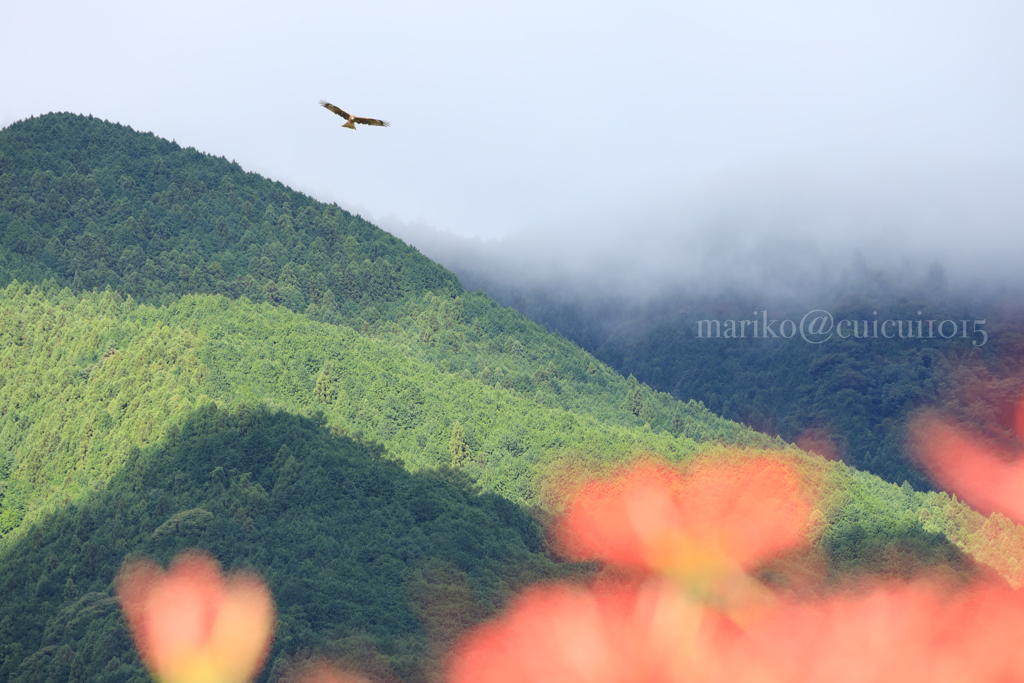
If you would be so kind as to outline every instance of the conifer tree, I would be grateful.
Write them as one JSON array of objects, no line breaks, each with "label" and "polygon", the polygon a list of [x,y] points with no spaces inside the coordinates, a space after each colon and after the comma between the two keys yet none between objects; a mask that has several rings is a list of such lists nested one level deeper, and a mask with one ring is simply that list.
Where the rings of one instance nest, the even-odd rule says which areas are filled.
[{"label": "conifer tree", "polygon": [[452,455],[452,467],[461,467],[468,461],[470,453],[465,437],[464,429],[459,421],[455,421],[452,427],[452,432],[449,444],[449,450]]}]

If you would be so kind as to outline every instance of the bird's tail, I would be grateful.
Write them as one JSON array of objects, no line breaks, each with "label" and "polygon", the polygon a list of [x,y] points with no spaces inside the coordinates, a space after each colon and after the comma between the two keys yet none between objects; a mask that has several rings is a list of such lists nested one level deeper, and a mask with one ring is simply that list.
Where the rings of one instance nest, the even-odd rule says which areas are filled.
[{"label": "bird's tail", "polygon": [[350,120],[345,122],[342,127],[349,128],[355,130],[355,125],[353,121]]}]

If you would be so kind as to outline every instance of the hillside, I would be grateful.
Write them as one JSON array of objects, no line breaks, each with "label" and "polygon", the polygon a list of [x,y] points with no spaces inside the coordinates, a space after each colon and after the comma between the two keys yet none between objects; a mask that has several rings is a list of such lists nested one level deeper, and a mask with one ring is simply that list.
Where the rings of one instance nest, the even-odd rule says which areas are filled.
[{"label": "hillside", "polygon": [[[390,457],[404,462],[410,470],[458,465],[483,486],[520,503],[536,503],[541,463],[577,453],[600,453],[602,458],[623,458],[635,451],[654,451],[676,459],[703,448],[691,438],[603,421],[588,413],[560,408],[554,388],[524,396],[513,387],[493,386],[458,372],[444,372],[409,353],[405,334],[388,341],[292,313],[285,308],[216,296],[189,295],[165,307],[138,306],[112,292],[82,295],[10,285],[0,297],[5,366],[0,386],[0,441],[7,455],[2,520],[4,533],[35,516],[101,485],[122,467],[131,449],[156,443],[197,405],[213,400],[228,407],[267,404],[305,415],[323,414],[337,432],[384,444]],[[680,410],[699,426],[703,411],[683,405]],[[462,433],[458,462],[453,452],[453,433]],[[572,392],[571,376],[565,382],[564,394]]]},{"label": "hillside", "polygon": [[864,572],[906,576],[939,562],[974,571],[963,551],[994,567],[1015,585],[1023,583],[1024,531],[996,514],[988,520],[945,494],[920,492],[814,456],[712,413],[699,401],[682,402],[611,369],[581,348],[478,292],[465,293],[455,276],[369,223],[213,157],[98,119],[59,113],[24,121],[0,132],[0,437],[0,571],[7,600],[0,618],[0,676],[15,680],[136,680],[141,672],[112,599],[111,581],[123,559],[136,553],[167,558],[188,545],[210,549],[228,567],[251,566],[267,576],[279,601],[281,629],[265,679],[277,678],[289,658],[311,650],[377,653],[359,667],[415,681],[428,675],[439,649],[529,581],[583,571],[549,555],[539,522],[557,510],[544,486],[552,473],[582,473],[653,451],[674,462],[764,448],[801,462],[820,494],[815,545],[833,578]]},{"label": "hillside", "polygon": [[228,413],[207,402],[188,413],[178,430],[152,447],[135,449],[107,486],[34,523],[31,533],[2,553],[0,579],[0,680],[147,680],[109,587],[126,555],[155,556],[165,563],[180,550],[197,545],[211,551],[230,567],[257,567],[270,583],[281,616],[267,674],[278,673],[290,656],[313,649],[352,659],[353,665],[385,677],[391,671],[405,681],[423,681],[433,662],[431,649],[494,611],[509,595],[532,582],[568,574],[544,552],[540,527],[516,506],[495,495],[478,496],[465,477],[451,471],[411,474],[380,456],[380,449],[336,435],[315,421],[261,408],[242,408]]},{"label": "hillside", "polygon": [[[108,287],[138,303],[170,303],[185,294],[216,294],[283,306],[319,321],[346,324],[363,333],[407,336],[412,352],[446,371],[466,372],[530,395],[551,387],[560,406],[579,409],[583,400],[589,411],[631,426],[649,422],[657,430],[670,428],[677,404],[646,389],[625,401],[621,395],[638,390],[570,343],[552,336],[514,311],[503,310],[485,296],[465,295],[455,276],[387,233],[333,205],[323,204],[227,162],[118,125],[71,114],[53,114],[13,124],[0,136],[0,286],[13,281],[41,283],[48,279],[77,293]],[[751,432],[703,413],[712,433],[733,431],[732,439],[758,439]],[[567,382],[576,391],[559,391]]]}]

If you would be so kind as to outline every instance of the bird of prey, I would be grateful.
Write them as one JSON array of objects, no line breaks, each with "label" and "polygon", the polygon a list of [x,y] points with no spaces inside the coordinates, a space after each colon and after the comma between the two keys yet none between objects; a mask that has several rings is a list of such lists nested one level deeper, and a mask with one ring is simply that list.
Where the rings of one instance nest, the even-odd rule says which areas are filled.
[{"label": "bird of prey", "polygon": [[349,114],[338,107],[328,102],[321,100],[319,104],[334,113],[347,120],[342,127],[349,128],[355,130],[355,124],[389,127],[390,123],[382,120],[369,118],[355,117]]}]

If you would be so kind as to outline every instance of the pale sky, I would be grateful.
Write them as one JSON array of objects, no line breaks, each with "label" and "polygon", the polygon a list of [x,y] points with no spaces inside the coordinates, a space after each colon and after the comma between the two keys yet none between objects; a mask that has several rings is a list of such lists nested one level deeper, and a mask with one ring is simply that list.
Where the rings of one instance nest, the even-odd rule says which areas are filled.
[{"label": "pale sky", "polygon": [[[51,111],[88,113],[237,161],[244,167],[393,227],[412,222],[483,239],[523,233],[558,243],[616,244],[634,235],[669,260],[697,233],[709,249],[753,248],[781,237],[784,243],[817,240],[847,248],[924,250],[923,256],[969,257],[980,263],[1024,255],[1024,2],[883,0],[669,1],[366,2],[147,2],[35,0],[6,3],[0,28],[0,126]],[[391,128],[341,129],[342,120],[316,105],[323,98],[357,115],[387,119]]]}]

